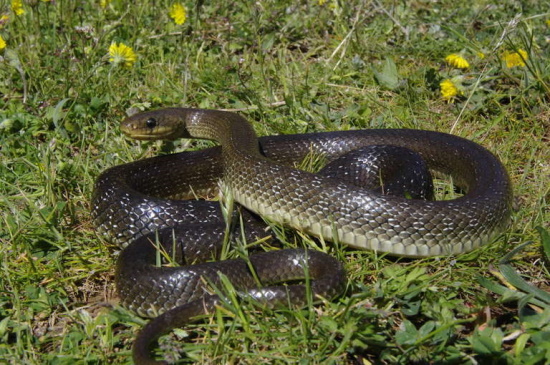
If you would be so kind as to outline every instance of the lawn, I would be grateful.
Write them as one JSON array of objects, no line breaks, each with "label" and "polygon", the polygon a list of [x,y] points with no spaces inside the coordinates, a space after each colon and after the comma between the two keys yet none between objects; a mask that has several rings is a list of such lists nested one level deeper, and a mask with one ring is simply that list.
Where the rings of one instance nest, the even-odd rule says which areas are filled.
[{"label": "lawn", "polygon": [[318,242],[292,230],[281,233],[292,247],[312,246],[326,251],[344,261],[350,280],[345,296],[299,310],[264,311],[248,303],[230,303],[207,320],[179,330],[162,339],[158,353],[183,362],[247,364],[272,363],[333,364],[457,363],[550,364],[550,239],[548,235],[550,178],[550,5],[543,1],[476,1],[464,6],[452,1],[339,0],[195,2],[99,0],[87,1],[65,0],[0,1],[0,364],[131,364],[131,343],[146,320],[118,306],[113,276],[118,249],[98,238],[90,218],[90,200],[96,176],[111,166],[157,155],[212,145],[186,141],[141,143],[124,138],[117,125],[130,111],[179,106],[234,110],[249,119],[259,135],[286,134],[372,128],[412,128],[447,132],[473,140],[494,152],[507,168],[514,187],[514,211],[511,227],[493,242],[466,255],[415,260],[394,258]]}]

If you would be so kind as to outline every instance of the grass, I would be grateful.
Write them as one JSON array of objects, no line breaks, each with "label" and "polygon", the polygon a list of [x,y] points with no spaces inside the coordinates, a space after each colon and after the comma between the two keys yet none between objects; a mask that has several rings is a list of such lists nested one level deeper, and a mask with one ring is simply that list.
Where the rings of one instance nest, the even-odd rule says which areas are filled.
[{"label": "grass", "polygon": [[[89,203],[95,177],[110,166],[162,153],[160,145],[128,142],[118,132],[117,123],[131,106],[144,109],[180,105],[208,108],[237,109],[252,122],[259,135],[367,128],[416,128],[450,132],[476,141],[495,152],[507,167],[513,183],[517,209],[511,227],[491,245],[458,257],[404,260],[338,247],[328,249],[346,263],[350,284],[345,297],[298,311],[260,311],[246,304],[230,306],[203,323],[179,330],[162,342],[162,353],[184,352],[184,357],[202,363],[301,363],[305,364],[474,363],[550,363],[550,303],[545,299],[550,287],[547,235],[536,227],[548,227],[550,110],[549,7],[539,1],[510,2],[478,1],[466,8],[448,0],[436,2],[352,1],[235,1],[213,5],[188,2],[188,18],[182,26],[168,18],[169,1],[22,1],[24,14],[15,15],[10,2],[0,1],[1,35],[7,46],[0,53],[0,265],[0,363],[54,364],[77,363],[129,363],[132,340],[145,321],[117,305],[113,281],[116,251],[97,238],[90,220]],[[138,58],[131,68],[109,62],[108,49],[113,41],[132,47]],[[456,69],[445,63],[444,57],[456,52],[469,61],[469,69]],[[506,51],[517,54],[524,49],[523,65],[507,68],[502,57]],[[448,78],[458,90],[448,102],[442,98],[438,84]],[[289,244],[306,245],[312,240],[286,232]],[[177,142],[173,149],[183,149],[187,142]],[[521,252],[511,251],[522,243]]]}]

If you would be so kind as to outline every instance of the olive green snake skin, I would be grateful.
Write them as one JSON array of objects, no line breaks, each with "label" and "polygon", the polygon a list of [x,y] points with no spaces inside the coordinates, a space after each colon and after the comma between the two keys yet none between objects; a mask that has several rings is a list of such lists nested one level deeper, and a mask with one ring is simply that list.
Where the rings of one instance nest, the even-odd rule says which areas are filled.
[{"label": "olive green snake skin", "polygon": [[[214,194],[220,179],[240,205],[270,221],[300,230],[313,236],[357,248],[371,250],[398,256],[419,257],[462,254],[489,242],[506,228],[510,218],[512,195],[511,186],[506,170],[494,155],[476,143],[444,133],[415,130],[363,130],[269,137],[258,138],[249,123],[239,115],[224,111],[172,108],[138,114],[127,119],[120,129],[138,139],[189,137],[217,141],[222,147],[148,159],[110,169],[98,179],[92,201],[92,215],[99,232],[110,240],[123,246],[159,229],[177,226],[186,214],[186,223],[199,226],[218,213],[210,202],[174,200]],[[451,176],[454,183],[466,191],[465,195],[453,200],[426,201],[394,196],[386,196],[332,179],[292,168],[310,152],[321,156],[330,161],[345,153],[367,145],[389,145],[405,147],[419,153],[431,169]],[[159,326],[184,324],[195,315],[210,312],[218,300],[200,300],[206,295],[204,289],[196,290],[199,284],[187,285],[177,293],[170,286],[181,279],[181,272],[161,273],[167,278],[146,280],[148,276],[159,275],[157,269],[144,269],[150,262],[135,269],[138,253],[128,253],[126,259],[120,258],[117,273],[117,286],[123,304],[142,315],[153,316],[193,301],[196,310],[177,318],[169,316],[159,321],[150,332],[158,338]],[[257,261],[269,261],[267,272],[300,260],[299,268],[307,267],[317,286],[313,294],[329,298],[341,293],[345,283],[341,266],[311,251],[295,250],[281,250],[282,259],[267,259],[271,253]],[[145,350],[133,348],[143,353],[134,357],[139,363],[148,363]],[[298,304],[303,302],[304,293],[296,294]],[[139,346],[149,346],[150,339],[139,341]],[[253,284],[245,284],[244,288],[250,291]],[[256,296],[267,301],[265,293]]]}]

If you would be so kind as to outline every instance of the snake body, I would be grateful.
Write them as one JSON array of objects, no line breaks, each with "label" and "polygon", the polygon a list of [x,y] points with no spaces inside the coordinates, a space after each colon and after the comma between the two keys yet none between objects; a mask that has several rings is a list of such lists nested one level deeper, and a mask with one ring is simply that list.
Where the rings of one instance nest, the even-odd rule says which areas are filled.
[{"label": "snake body", "polygon": [[[399,256],[418,257],[461,254],[476,248],[488,242],[505,229],[510,217],[512,194],[508,175],[498,158],[480,145],[462,138],[438,132],[398,129],[331,132],[258,138],[249,123],[238,114],[213,110],[171,108],[138,114],[127,119],[120,128],[137,139],[149,139],[156,134],[168,139],[187,137],[216,140],[221,146],[199,151],[153,158],[114,167],[103,173],[98,179],[92,201],[92,214],[99,231],[113,241],[124,246],[162,228],[188,224],[199,226],[215,221],[223,225],[218,203],[179,200],[197,195],[208,195],[216,191],[220,178],[229,189],[236,202],[270,221],[292,227],[317,237],[362,249],[373,250]],[[431,169],[451,176],[454,183],[466,191],[465,195],[453,200],[439,201],[414,200],[396,196],[386,196],[329,178],[298,170],[292,167],[310,153],[323,156],[329,162],[348,152],[369,145],[389,145],[407,148],[420,154]],[[134,250],[119,259],[117,284],[123,303],[143,315],[153,315],[204,296],[205,289],[197,289],[199,284],[181,284],[186,268],[160,271],[151,268],[151,259],[144,259]],[[315,268],[316,257],[310,262],[304,251],[283,250],[282,261],[270,260],[271,272],[297,261],[310,263],[299,264],[314,273],[313,280],[319,282],[319,291],[314,293],[331,298],[343,289],[343,271],[338,264],[328,263],[336,279]],[[216,263],[207,264],[215,272],[223,266],[242,266],[236,273],[243,273],[242,263]],[[214,300],[194,305],[203,309],[214,306]],[[172,316],[165,317],[165,322],[175,321]],[[188,318],[184,315],[179,320],[183,323]],[[243,285],[248,290],[253,283]]]}]

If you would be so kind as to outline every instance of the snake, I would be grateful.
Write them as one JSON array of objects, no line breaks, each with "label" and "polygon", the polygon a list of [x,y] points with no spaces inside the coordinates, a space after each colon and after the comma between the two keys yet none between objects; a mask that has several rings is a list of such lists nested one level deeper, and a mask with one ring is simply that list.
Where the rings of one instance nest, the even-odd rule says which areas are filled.
[{"label": "snake", "polygon": [[[155,317],[143,330],[134,343],[134,360],[138,363],[159,363],[149,357],[150,346],[169,327],[182,326],[198,315],[209,313],[224,299],[212,287],[223,285],[219,273],[223,273],[238,290],[270,307],[291,303],[300,306],[308,301],[308,291],[315,299],[339,296],[346,288],[345,272],[340,262],[329,255],[310,249],[283,249],[224,261],[204,262],[221,250],[218,243],[206,248],[184,243],[193,237],[209,235],[222,242],[227,233],[227,218],[221,214],[219,203],[194,198],[215,195],[221,185],[240,206],[269,222],[292,228],[320,239],[355,248],[404,257],[424,257],[457,255],[471,251],[491,241],[505,230],[511,220],[512,186],[506,169],[495,155],[477,143],[454,135],[433,131],[406,129],[369,129],[258,137],[250,123],[239,114],[227,111],[184,108],[166,108],[136,114],[125,119],[120,128],[127,135],[140,140],[189,138],[213,140],[220,146],[150,158],[112,167],[98,176],[92,198],[92,218],[99,234],[124,249],[119,257],[116,272],[116,285],[122,304],[142,316]],[[385,145],[404,148],[420,155],[431,171],[448,176],[464,191],[464,195],[448,200],[425,200],[396,195],[386,195],[333,178],[301,170],[294,167],[308,155],[322,156],[328,163],[360,148]],[[160,240],[164,251],[187,266],[159,267],[155,264]],[[305,278],[306,284],[281,286],[281,282]],[[264,232],[260,229],[251,235],[258,238]]]}]

